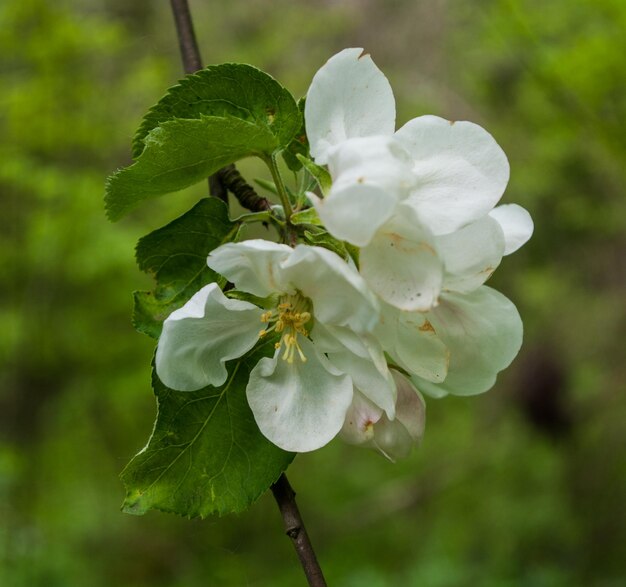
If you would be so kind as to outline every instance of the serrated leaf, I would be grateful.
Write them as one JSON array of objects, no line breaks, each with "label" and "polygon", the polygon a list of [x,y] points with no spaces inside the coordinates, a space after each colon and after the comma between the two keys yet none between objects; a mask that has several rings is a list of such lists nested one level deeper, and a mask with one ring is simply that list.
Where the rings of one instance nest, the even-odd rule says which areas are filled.
[{"label": "serrated leaf", "polygon": [[290,170],[296,172],[302,169],[302,163],[297,156],[300,155],[308,158],[310,154],[310,148],[306,132],[304,117],[305,97],[301,97],[297,104],[301,115],[302,124],[294,137],[283,152],[283,159]]},{"label": "serrated leaf", "polygon": [[144,142],[150,131],[167,121],[175,118],[182,119],[198,119],[204,116],[227,117],[235,117],[266,129],[276,137],[277,144],[283,147],[287,146],[302,126],[302,115],[292,95],[271,76],[252,66],[243,64],[222,64],[210,66],[183,79],[175,86],[169,89],[166,95],[154,106],[146,114],[133,140],[133,158],[139,157],[144,148]]},{"label": "serrated leaf", "polygon": [[160,335],[163,320],[173,311],[181,306],[197,291],[206,284],[216,281],[220,284],[224,280],[206,265],[208,253],[222,244],[235,240],[239,230],[240,224],[229,219],[228,210],[224,202],[216,198],[206,198],[201,200],[188,212],[161,228],[140,239],[136,248],[136,259],[140,269],[154,276],[157,284],[153,292],[135,292],[134,301],[133,324],[137,330],[155,338]]},{"label": "serrated leaf", "polygon": [[261,357],[273,354],[273,344],[266,343],[246,358],[230,363],[228,380],[221,388],[208,387],[196,392],[178,392],[165,387],[153,372],[153,384],[158,406],[157,420],[149,443],[125,468],[121,476],[127,491],[123,508],[126,513],[143,514],[152,508],[190,517],[203,517],[215,513],[221,514],[239,512],[248,508],[283,472],[295,456],[280,449],[267,440],[259,431],[247,401],[245,391],[250,371]]},{"label": "serrated leaf", "polygon": [[295,155],[305,168],[317,182],[323,195],[326,194],[330,189],[332,185],[332,180],[328,171],[324,168],[316,164],[311,160],[300,154]]},{"label": "serrated leaf", "polygon": [[268,129],[233,117],[202,117],[201,119],[187,120],[177,119],[168,121],[151,131],[145,141],[145,148],[136,163],[113,174],[107,181],[105,203],[108,217],[115,222],[143,200],[183,189],[204,179],[226,165],[248,156],[263,156],[274,151],[279,145],[277,139]]}]

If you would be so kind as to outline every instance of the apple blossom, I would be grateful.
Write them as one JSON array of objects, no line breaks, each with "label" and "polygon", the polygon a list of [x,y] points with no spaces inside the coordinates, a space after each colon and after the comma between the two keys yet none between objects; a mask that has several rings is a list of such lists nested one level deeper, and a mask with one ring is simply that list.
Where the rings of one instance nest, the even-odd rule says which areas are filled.
[{"label": "apple blossom", "polygon": [[156,370],[160,379],[171,388],[184,391],[222,385],[228,377],[225,362],[243,356],[272,331],[280,335],[273,357],[262,358],[251,371],[246,391],[249,404],[262,433],[275,444],[288,451],[305,452],[319,448],[331,440],[342,427],[355,387],[391,417],[395,416],[395,389],[378,343],[369,334],[378,319],[378,303],[357,272],[334,253],[322,248],[299,245],[295,248],[262,240],[251,240],[222,245],[210,253],[207,264],[232,282],[237,289],[269,301],[265,309],[248,302],[226,297],[215,283],[208,284],[165,320],[156,353]]},{"label": "apple blossom", "polygon": [[[450,122],[435,116],[422,116],[409,121],[395,133],[395,101],[388,81],[369,56],[360,49],[346,49],[331,58],[315,75],[307,94],[305,120],[312,154],[317,164],[327,164],[334,184],[324,199],[308,194],[330,233],[361,248],[361,272],[370,286],[382,299],[401,310],[425,311],[437,305],[440,292],[446,288],[472,289],[484,281],[496,267],[503,255],[522,245],[532,234],[531,217],[520,207],[492,210],[504,191],[510,174],[507,158],[492,136],[479,126],[470,122]],[[475,247],[464,246],[471,236]],[[464,257],[473,256],[473,265]]]}]

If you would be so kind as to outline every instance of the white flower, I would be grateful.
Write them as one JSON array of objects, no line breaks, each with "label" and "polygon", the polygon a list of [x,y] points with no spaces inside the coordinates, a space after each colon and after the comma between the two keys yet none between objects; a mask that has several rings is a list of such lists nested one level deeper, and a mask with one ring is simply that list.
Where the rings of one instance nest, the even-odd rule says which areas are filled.
[{"label": "white flower", "polygon": [[505,155],[492,136],[479,126],[469,122],[450,122],[435,116],[422,116],[409,121],[395,133],[395,101],[387,79],[362,49],[346,49],[333,57],[317,72],[308,91],[305,107],[305,121],[312,154],[318,164],[327,164],[334,182],[330,191],[323,200],[309,193],[321,219],[331,234],[360,247],[360,271],[372,289],[386,302],[402,310],[425,311],[436,305],[443,289],[470,290],[484,282],[505,254],[522,245],[532,234],[532,222],[528,213],[518,206],[492,210],[504,191],[509,177],[509,166]]},{"label": "white flower", "polygon": [[[156,352],[156,372],[168,387],[184,391],[222,385],[227,377],[225,362],[242,356],[272,330],[282,335],[273,357],[262,358],[252,370],[246,390],[248,401],[261,432],[276,445],[288,451],[305,452],[319,448],[331,440],[340,430],[352,400],[354,385],[393,419],[395,402],[395,386],[389,382],[387,368],[381,350],[368,334],[378,320],[379,305],[357,272],[335,254],[323,248],[300,245],[294,248],[261,240],[222,245],[209,255],[208,265],[233,283],[238,290],[273,300],[273,309],[262,309],[249,302],[227,298],[215,283],[206,286],[166,319]],[[360,377],[367,372],[371,379]]]},{"label": "white flower", "polygon": [[392,461],[408,456],[411,449],[422,437],[425,424],[425,404],[423,398],[411,382],[397,371],[392,370],[392,374],[397,387],[396,417],[392,420],[377,406],[359,393],[355,393],[353,401],[346,415],[346,419],[340,436],[348,443],[376,449]]}]

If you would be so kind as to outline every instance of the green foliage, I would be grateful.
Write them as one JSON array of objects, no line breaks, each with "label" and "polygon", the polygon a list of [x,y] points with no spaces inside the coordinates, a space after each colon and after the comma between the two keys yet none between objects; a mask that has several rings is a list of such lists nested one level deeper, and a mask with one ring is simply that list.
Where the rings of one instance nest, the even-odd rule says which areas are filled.
[{"label": "green foliage", "polygon": [[[234,117],[251,123],[256,127],[265,128],[275,137],[277,146],[287,146],[303,125],[303,118],[301,112],[290,93],[269,75],[250,65],[227,63],[208,67],[181,80],[179,84],[169,89],[167,93],[145,116],[133,140],[133,157],[137,158],[143,150],[146,137],[154,129],[170,119],[200,119],[206,116],[226,118]],[[216,143],[221,139],[216,137]]]},{"label": "green foliage", "polygon": [[136,259],[140,269],[152,275],[156,281],[156,288],[152,291],[135,292],[134,301],[133,324],[137,330],[155,338],[159,336],[163,320],[173,311],[181,306],[197,291],[210,282],[217,282],[224,286],[224,280],[207,266],[206,260],[210,251],[224,243],[236,240],[240,225],[230,220],[227,207],[222,201],[216,198],[206,198],[201,200],[189,211],[165,226],[140,239],[136,249]]},{"label": "green foliage", "polygon": [[223,514],[243,511],[264,492],[289,464],[295,455],[281,450],[266,439],[259,431],[247,402],[245,391],[250,371],[261,358],[269,355],[275,350],[271,340],[244,358],[230,363],[227,382],[220,388],[208,387],[196,392],[179,392],[166,388],[153,372],[153,386],[158,402],[158,416],[152,436],[147,446],[131,461],[122,474],[127,492],[123,510],[128,513],[143,514],[150,509],[157,509],[190,517],[204,517],[213,513]]},{"label": "green foliage", "polygon": [[232,64],[226,64],[208,68],[183,80],[149,111],[135,136],[134,151],[137,161],[132,165],[113,174],[107,182],[105,198],[107,213],[111,220],[117,220],[145,199],[177,191],[194,184],[213,174],[226,165],[250,156],[267,159],[288,146],[302,125],[302,115],[292,96],[270,76],[251,66]]},{"label": "green foliage", "polygon": [[305,98],[303,97],[298,102],[298,108],[301,114],[302,123],[300,128],[283,153],[283,157],[289,169],[295,172],[302,170],[302,163],[299,158],[300,156],[307,157],[310,155],[309,151],[310,147],[308,141],[304,117]]},{"label": "green foliage", "polygon": [[316,164],[311,160],[298,153],[296,156],[300,162],[316,181],[322,193],[323,194],[327,193],[331,186],[332,182],[329,172],[324,168]]}]

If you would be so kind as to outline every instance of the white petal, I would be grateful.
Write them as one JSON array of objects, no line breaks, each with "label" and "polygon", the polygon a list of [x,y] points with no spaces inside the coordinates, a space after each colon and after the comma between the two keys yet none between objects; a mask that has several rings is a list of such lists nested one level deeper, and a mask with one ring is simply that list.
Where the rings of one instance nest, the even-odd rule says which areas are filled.
[{"label": "white petal", "polygon": [[341,240],[347,241],[357,246],[364,246],[369,243],[377,231],[392,215],[398,202],[394,195],[374,185],[363,185],[356,183],[349,185],[345,185],[332,190],[328,197],[321,199],[314,197],[309,193],[307,194],[314,205],[323,224],[330,234]]},{"label": "white petal", "polygon": [[396,370],[392,370],[392,374],[397,387],[396,420],[404,426],[411,437],[415,442],[419,441],[423,435],[425,426],[426,406],[423,398],[410,380]]},{"label": "white petal", "polygon": [[359,333],[372,330],[378,319],[379,306],[375,297],[357,272],[336,254],[324,248],[298,245],[289,258],[282,265],[282,272],[285,280],[294,288],[299,290],[313,302],[315,319],[324,323],[342,326],[349,326]]},{"label": "white petal", "polygon": [[280,263],[289,257],[294,250],[289,246],[275,243],[261,239],[255,239],[236,243],[228,243],[217,248],[210,253],[207,262],[210,268],[227,278],[238,289],[261,297],[265,297],[276,292],[287,293],[280,274]]},{"label": "white petal", "polygon": [[399,206],[394,217],[381,228],[369,244],[360,251],[360,271],[368,284],[384,301],[398,308],[409,311],[417,310],[424,311],[436,304],[443,280],[443,267],[434,247],[432,235],[416,221],[410,208],[403,209]]},{"label": "white petal", "polygon": [[317,348],[326,353],[331,363],[341,371],[348,374],[351,378],[355,387],[371,401],[386,412],[388,417],[393,419],[395,415],[396,388],[387,365],[383,350],[373,336],[365,334],[360,335],[347,328],[327,325],[317,322],[311,334]]},{"label": "white petal", "polygon": [[342,439],[350,444],[365,446],[370,446],[374,436],[374,425],[380,420],[383,415],[383,411],[357,391],[354,395],[352,403],[346,414],[345,422],[341,430],[341,435]]},{"label": "white petal", "polygon": [[248,401],[260,430],[269,440],[284,450],[295,452],[307,452],[320,448],[329,442],[342,428],[353,394],[352,382],[348,376],[340,373],[319,353],[308,339],[300,336],[299,343],[307,358],[303,364],[297,357],[292,364],[279,357],[279,352],[272,358],[262,358],[252,371],[246,391]]},{"label": "white petal", "polygon": [[498,372],[507,367],[517,355],[522,342],[523,326],[519,315],[513,303],[500,293],[486,286],[482,287],[468,294],[446,293],[441,295],[441,304],[427,315],[428,319],[433,325],[438,335],[450,350],[450,363],[446,379],[440,384],[421,383],[415,380],[420,390],[430,394],[430,388],[436,387],[444,392],[456,395],[472,395],[484,392],[493,386]]},{"label": "white petal", "polygon": [[384,348],[398,364],[409,372],[429,381],[440,383],[444,380],[447,374],[450,357],[446,346],[437,335],[433,326],[426,318],[424,314],[417,312],[403,312],[389,306],[384,306],[381,322],[375,332],[381,341]]},{"label": "white petal", "polygon": [[368,55],[358,48],[351,48],[342,51],[331,58],[315,75],[307,94],[305,105],[305,118],[307,135],[311,146],[311,153],[319,165],[326,164],[329,148],[339,144],[349,138],[393,134],[395,126],[395,102],[391,88],[385,76],[376,66]]},{"label": "white petal", "polygon": [[444,285],[444,290],[463,292],[473,291],[485,282],[492,274],[499,265],[505,250],[504,234],[498,222],[493,219],[489,214],[480,219],[452,233],[437,237],[436,242],[437,250],[444,263],[445,268]]},{"label": "white petal", "polygon": [[505,239],[505,248],[504,255],[508,255],[516,251],[528,241],[533,234],[534,226],[531,216],[525,209],[516,204],[506,204],[495,208],[488,214],[499,223],[503,231]]},{"label": "white petal", "polygon": [[261,317],[263,311],[250,303],[226,298],[217,284],[213,283],[202,288],[181,308],[175,311],[165,320],[157,348],[155,362],[157,375],[166,386],[181,391],[193,391],[209,385],[218,386],[224,383],[227,377],[226,361],[240,357],[253,347],[262,328]]},{"label": "white petal", "polygon": [[434,234],[447,234],[487,214],[502,196],[509,178],[509,165],[505,154],[490,134],[479,126],[469,122],[451,122],[435,116],[421,116],[410,121],[396,132],[396,137],[415,159],[414,171],[418,178],[418,187],[414,190],[409,199],[421,219]]}]

